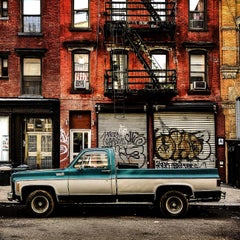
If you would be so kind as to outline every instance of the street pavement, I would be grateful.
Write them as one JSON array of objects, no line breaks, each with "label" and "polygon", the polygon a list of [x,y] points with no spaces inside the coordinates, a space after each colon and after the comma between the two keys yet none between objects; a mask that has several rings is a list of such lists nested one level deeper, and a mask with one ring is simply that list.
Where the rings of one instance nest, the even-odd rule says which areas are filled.
[{"label": "street pavement", "polygon": [[[240,189],[238,188],[232,187],[228,185],[223,184],[222,186],[221,184],[221,190],[224,192],[226,192],[226,196],[225,199],[222,199],[218,202],[196,202],[190,204],[194,205],[203,205],[215,207],[224,207],[222,206],[229,207],[240,207]],[[10,192],[10,186],[0,186],[0,204],[3,203],[10,203],[7,198],[7,193]]]}]

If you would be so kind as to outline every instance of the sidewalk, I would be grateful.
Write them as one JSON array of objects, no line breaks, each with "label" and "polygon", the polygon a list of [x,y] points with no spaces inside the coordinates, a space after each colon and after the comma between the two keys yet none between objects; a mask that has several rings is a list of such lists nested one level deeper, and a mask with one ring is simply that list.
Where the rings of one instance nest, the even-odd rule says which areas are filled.
[{"label": "sidewalk", "polygon": [[[239,206],[240,208],[240,189],[232,187],[228,185],[222,185],[221,188],[223,192],[226,192],[226,198],[221,200],[218,202],[207,202],[201,203],[203,202],[191,203],[192,204],[197,205],[216,206]],[[10,192],[10,186],[0,186],[0,203],[6,202],[10,203],[7,199],[7,193]]]}]

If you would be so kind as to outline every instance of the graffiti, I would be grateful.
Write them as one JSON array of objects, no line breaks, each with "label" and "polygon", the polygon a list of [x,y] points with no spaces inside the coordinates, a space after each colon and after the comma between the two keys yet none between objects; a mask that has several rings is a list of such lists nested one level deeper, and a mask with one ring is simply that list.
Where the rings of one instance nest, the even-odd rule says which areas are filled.
[{"label": "graffiti", "polygon": [[61,164],[67,164],[69,159],[69,138],[67,134],[66,133],[62,127],[60,130],[60,154]]},{"label": "graffiti", "polygon": [[120,126],[118,130],[114,131],[105,131],[100,138],[102,142],[102,147],[110,147],[115,149],[117,159],[118,159],[123,162],[136,162],[136,160],[139,164],[139,167],[143,167],[146,163],[147,161],[145,152],[146,138],[144,135],[136,131],[128,131],[128,129],[122,125],[120,123]]},{"label": "graffiti", "polygon": [[173,162],[169,162],[163,161],[165,162],[157,161],[155,163],[155,168],[172,168],[176,169],[191,168],[202,168],[202,167],[206,168],[206,164],[205,162],[200,165],[197,163],[188,163],[190,162],[184,163],[180,161]]},{"label": "graffiti", "polygon": [[175,128],[168,128],[161,122],[163,127],[160,132],[160,128],[155,130],[156,155],[158,159],[160,159],[164,161],[171,160],[175,161],[180,160],[185,160],[189,161],[198,160],[206,160],[210,157],[211,153],[211,146],[209,142],[210,140],[210,132],[203,130],[193,132],[189,132],[184,130],[180,130]]}]

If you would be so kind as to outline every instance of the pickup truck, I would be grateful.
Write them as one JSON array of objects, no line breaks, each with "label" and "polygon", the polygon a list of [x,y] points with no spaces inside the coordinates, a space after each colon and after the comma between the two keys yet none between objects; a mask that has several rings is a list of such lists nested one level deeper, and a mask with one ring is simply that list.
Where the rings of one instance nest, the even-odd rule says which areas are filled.
[{"label": "pickup truck", "polygon": [[63,169],[31,170],[15,172],[11,177],[11,192],[7,193],[10,201],[15,200],[24,205],[29,213],[36,217],[47,217],[51,215],[58,204],[70,203],[89,204],[109,203],[114,204],[150,204],[156,206],[161,216],[176,218],[185,216],[188,210],[190,201],[220,201],[222,194],[219,184],[219,177],[217,169],[213,168],[195,169],[149,169],[138,168],[137,164],[119,163],[115,163],[115,157],[114,150],[110,148],[93,148],[91,149],[83,149],[75,159],[71,162],[69,166]]}]

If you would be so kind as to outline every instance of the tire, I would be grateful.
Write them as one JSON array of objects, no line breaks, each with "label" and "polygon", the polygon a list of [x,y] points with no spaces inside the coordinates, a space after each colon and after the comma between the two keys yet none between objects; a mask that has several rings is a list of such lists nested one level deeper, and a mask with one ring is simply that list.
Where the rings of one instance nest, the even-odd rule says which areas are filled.
[{"label": "tire", "polygon": [[161,214],[165,217],[172,218],[179,218],[183,217],[187,214],[188,210],[188,201],[184,194],[178,191],[171,191],[164,193],[159,202],[159,206]]},{"label": "tire", "polygon": [[29,214],[34,217],[47,217],[52,213],[55,208],[55,202],[51,194],[48,192],[44,190],[36,190],[29,194],[28,198],[27,196],[26,206]]}]

